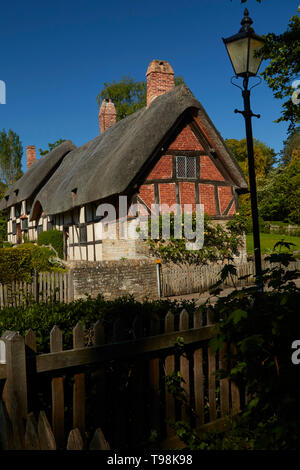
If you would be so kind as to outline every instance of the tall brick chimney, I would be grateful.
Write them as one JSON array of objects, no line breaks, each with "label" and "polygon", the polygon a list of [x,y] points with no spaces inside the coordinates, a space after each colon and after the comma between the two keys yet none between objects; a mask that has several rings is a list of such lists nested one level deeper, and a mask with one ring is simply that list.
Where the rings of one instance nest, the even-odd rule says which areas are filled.
[{"label": "tall brick chimney", "polygon": [[147,106],[149,106],[153,99],[167,92],[172,89],[175,85],[174,78],[174,72],[172,68],[168,62],[161,60],[152,60],[149,66],[146,74],[147,78]]},{"label": "tall brick chimney", "polygon": [[27,147],[27,170],[29,170],[30,166],[33,164],[36,159],[36,147],[34,145],[30,145],[28,146]]},{"label": "tall brick chimney", "polygon": [[100,135],[104,132],[109,128],[116,123],[116,120],[117,116],[115,106],[111,99],[104,99],[102,102],[99,112],[99,121]]}]

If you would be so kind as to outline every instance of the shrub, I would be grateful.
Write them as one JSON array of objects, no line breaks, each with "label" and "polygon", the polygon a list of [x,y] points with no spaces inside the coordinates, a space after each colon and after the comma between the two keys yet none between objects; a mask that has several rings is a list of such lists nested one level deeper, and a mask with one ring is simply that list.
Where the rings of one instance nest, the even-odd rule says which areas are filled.
[{"label": "shrub", "polygon": [[50,261],[49,261],[54,254],[53,250],[45,247],[39,247],[31,243],[19,245],[13,248],[4,248],[0,249],[0,283],[7,284],[16,280],[30,282],[34,270],[38,272],[45,271],[49,271],[54,269]]},{"label": "shrub", "polygon": [[175,325],[178,324],[180,311],[184,308],[192,315],[196,309],[194,301],[184,301],[159,300],[139,302],[135,300],[133,296],[124,296],[114,300],[104,300],[103,296],[100,295],[94,299],[88,297],[84,299],[79,299],[68,304],[64,304],[57,302],[47,304],[41,303],[32,303],[27,308],[21,307],[8,307],[0,310],[0,336],[7,330],[17,331],[24,336],[31,327],[36,335],[39,352],[48,352],[49,348],[49,338],[52,327],[56,325],[63,331],[64,349],[72,348],[72,330],[79,321],[85,325],[87,332],[97,320],[101,320],[104,324],[106,335],[106,339],[109,340],[113,332],[113,324],[115,320],[122,316],[122,330],[127,333],[131,330],[134,319],[137,315],[142,317],[145,328],[150,325],[151,318],[159,318],[163,324],[164,318],[168,311],[174,312],[175,320]]},{"label": "shrub", "polygon": [[63,234],[61,231],[55,230],[48,230],[50,231],[41,232],[38,236],[37,242],[39,246],[44,245],[50,245],[54,248],[57,253],[59,258],[63,259]]}]

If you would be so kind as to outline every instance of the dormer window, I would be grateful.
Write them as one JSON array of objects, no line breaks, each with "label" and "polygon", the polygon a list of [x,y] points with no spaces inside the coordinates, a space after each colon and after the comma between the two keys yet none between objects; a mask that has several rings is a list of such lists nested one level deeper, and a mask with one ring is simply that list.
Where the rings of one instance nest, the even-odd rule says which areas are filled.
[{"label": "dormer window", "polygon": [[176,174],[177,178],[188,179],[195,179],[196,177],[196,157],[178,156],[176,158]]}]

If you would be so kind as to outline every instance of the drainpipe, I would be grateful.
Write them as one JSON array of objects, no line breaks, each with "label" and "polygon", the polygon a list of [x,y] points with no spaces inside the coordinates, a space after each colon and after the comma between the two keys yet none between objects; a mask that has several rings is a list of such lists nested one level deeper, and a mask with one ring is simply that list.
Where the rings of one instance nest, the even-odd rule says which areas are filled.
[{"label": "drainpipe", "polygon": [[161,270],[161,260],[159,259],[157,259],[155,260],[156,264],[157,281],[158,291],[158,297],[161,298],[161,278],[160,274]]}]

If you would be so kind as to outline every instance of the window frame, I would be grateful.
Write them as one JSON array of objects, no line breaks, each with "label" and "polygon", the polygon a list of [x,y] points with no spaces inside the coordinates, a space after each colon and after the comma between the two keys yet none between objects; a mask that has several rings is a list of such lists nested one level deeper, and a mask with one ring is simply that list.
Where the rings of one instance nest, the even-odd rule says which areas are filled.
[{"label": "window frame", "polygon": [[[176,178],[179,179],[185,179],[196,180],[197,178],[197,163],[196,158],[195,156],[177,155],[175,156],[176,166]],[[188,159],[193,159],[194,163],[194,172],[193,176],[188,176]],[[178,170],[178,166],[179,158],[183,158],[184,160],[184,176],[180,176]]]}]

